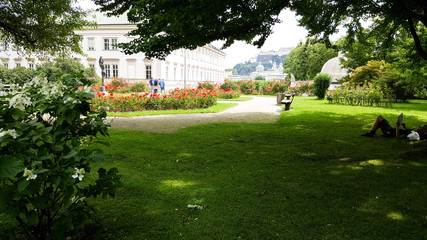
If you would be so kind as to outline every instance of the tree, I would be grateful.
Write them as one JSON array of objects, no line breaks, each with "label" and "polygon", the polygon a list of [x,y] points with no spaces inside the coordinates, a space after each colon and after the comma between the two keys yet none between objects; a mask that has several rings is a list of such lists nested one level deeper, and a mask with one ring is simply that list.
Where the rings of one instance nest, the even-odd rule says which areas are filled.
[{"label": "tree", "polygon": [[[218,0],[214,1],[194,0],[161,0],[157,1],[143,0],[94,0],[100,7],[101,11],[106,12],[110,15],[120,15],[126,12],[129,20],[138,24],[138,28],[129,34],[138,38],[131,42],[120,45],[126,53],[145,52],[146,56],[150,58],[154,57],[163,58],[175,50],[181,48],[193,49],[216,40],[226,40],[223,47],[227,47],[237,40],[242,40],[257,46],[261,47],[272,32],[272,26],[279,22],[278,15],[282,9],[289,8],[295,11],[298,15],[302,16],[299,21],[302,26],[306,27],[311,35],[317,35],[325,39],[335,32],[340,25],[344,26],[351,35],[355,35],[361,28],[361,20],[378,18],[383,20],[381,24],[375,26],[383,36],[391,37],[397,32],[397,27],[401,27],[413,37],[418,54],[427,60],[426,45],[420,38],[420,32],[416,30],[419,23],[424,29],[427,25],[427,2],[417,0],[381,0],[375,1],[361,0],[350,0],[346,1],[336,0],[325,1],[321,0],[273,0],[269,1],[257,0],[252,1],[240,0]],[[383,39],[391,39],[387,37]]]},{"label": "tree", "polygon": [[70,50],[74,52],[81,52],[79,43],[81,36],[77,35],[74,31],[91,24],[91,23],[83,19],[86,15],[84,11],[74,6],[75,0],[60,0],[38,1],[30,0],[10,1],[0,0],[0,41],[4,41],[22,47],[25,52],[38,52],[42,51],[52,53],[64,52],[64,50]]},{"label": "tree", "polygon": [[337,49],[327,48],[326,44],[320,43],[317,42],[317,39],[312,39],[308,38],[305,43],[300,42],[297,47],[292,50],[286,58],[284,65],[284,71],[289,74],[293,74],[297,80],[302,80],[313,79],[321,70],[324,64],[330,59],[337,56]]},{"label": "tree", "polygon": [[256,79],[253,80],[265,80],[264,76],[260,75],[254,78]]},{"label": "tree", "polygon": [[324,99],[326,92],[330,85],[332,79],[330,75],[326,74],[319,74],[313,79],[314,81],[314,93],[318,98],[319,99]]}]

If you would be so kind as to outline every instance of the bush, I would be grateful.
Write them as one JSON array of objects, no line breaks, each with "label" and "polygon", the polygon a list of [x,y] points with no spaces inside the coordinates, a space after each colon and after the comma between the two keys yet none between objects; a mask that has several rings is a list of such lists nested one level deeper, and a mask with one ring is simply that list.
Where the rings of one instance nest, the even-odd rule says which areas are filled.
[{"label": "bush", "polygon": [[237,83],[229,80],[225,80],[220,86],[221,89],[225,90],[230,89],[234,91],[240,90],[239,89],[239,87]]},{"label": "bush", "polygon": [[26,239],[64,239],[71,237],[78,236],[78,231],[88,219],[91,208],[85,199],[102,195],[114,196],[116,187],[119,181],[118,171],[114,168],[108,171],[102,168],[98,169],[98,177],[90,176],[91,181],[87,181],[87,173],[91,172],[90,161],[100,158],[100,152],[93,150],[90,146],[94,137],[99,134],[106,135],[108,126],[105,122],[106,113],[90,111],[89,101],[94,96],[90,92],[90,82],[81,74],[67,74],[50,81],[45,78],[37,77],[24,85],[14,92],[0,92],[0,144],[1,148],[0,157],[0,212],[9,214],[19,222]]},{"label": "bush", "polygon": [[254,78],[256,79],[253,80],[265,80],[264,76],[260,75]]},{"label": "bush", "polygon": [[36,70],[27,69],[24,67],[18,67],[11,69],[1,66],[0,69],[0,83],[7,84],[15,84],[22,85],[29,82],[36,76],[39,74]]},{"label": "bush", "polygon": [[128,89],[132,92],[145,92],[147,91],[149,87],[148,87],[147,83],[142,82],[138,82],[130,85],[130,89]]},{"label": "bush", "polygon": [[230,89],[226,89],[226,90],[219,89],[218,94],[217,92],[217,96],[220,98],[227,99],[239,98],[240,96],[240,91],[234,91]]},{"label": "bush", "polygon": [[313,79],[314,81],[314,93],[318,98],[319,99],[324,99],[326,92],[330,85],[332,79],[330,75],[326,74],[319,74]]},{"label": "bush", "polygon": [[61,75],[68,72],[82,72],[84,77],[93,79],[92,83],[100,81],[101,79],[97,76],[94,68],[85,68],[81,63],[76,60],[72,59],[57,59],[56,61],[52,62],[47,62],[42,64],[37,67],[37,71],[43,73],[48,79],[55,78],[55,75]]},{"label": "bush", "polygon": [[210,90],[215,89],[216,86],[212,83],[208,82],[203,82],[205,83],[198,83],[198,89],[206,89]]},{"label": "bush", "polygon": [[150,93],[140,94],[133,94],[125,96],[117,96],[112,93],[106,95],[103,93],[97,93],[97,96],[92,100],[91,109],[101,109],[116,112],[142,111],[147,110],[157,110],[180,109],[206,108],[215,104],[217,99],[217,94],[215,90],[199,89],[175,89],[170,95],[148,94]]}]

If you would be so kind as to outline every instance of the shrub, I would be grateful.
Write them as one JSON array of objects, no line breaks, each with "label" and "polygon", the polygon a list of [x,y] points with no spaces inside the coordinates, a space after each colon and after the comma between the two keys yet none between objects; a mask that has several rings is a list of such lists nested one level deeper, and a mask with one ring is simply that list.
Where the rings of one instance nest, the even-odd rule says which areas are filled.
[{"label": "shrub", "polygon": [[216,87],[215,84],[208,82],[204,82],[202,83],[198,83],[198,89],[206,89],[211,90],[215,88]]},{"label": "shrub", "polygon": [[114,112],[142,111],[147,110],[183,109],[206,108],[215,104],[217,99],[217,95],[215,90],[199,89],[175,89],[171,94],[167,95],[151,94],[147,93],[143,94],[132,94],[124,96],[117,96],[112,93],[106,95],[103,93],[97,93],[97,96],[92,100],[91,109],[103,109]]},{"label": "shrub", "polygon": [[11,69],[1,66],[0,69],[0,83],[7,84],[15,84],[22,85],[26,83],[31,81],[33,78],[39,74],[37,71],[33,70],[27,69],[24,67],[18,67]]},{"label": "shrub", "polygon": [[94,68],[85,68],[81,63],[76,60],[67,58],[63,58],[65,59],[57,59],[56,61],[52,62],[47,62],[42,64],[37,67],[37,71],[43,73],[48,79],[55,78],[55,75],[61,75],[68,72],[83,72],[83,76],[86,78],[95,78],[95,81],[91,81],[93,82],[97,82],[101,79],[97,76]]},{"label": "shrub", "polygon": [[132,92],[146,92],[148,90],[148,86],[147,83],[143,82],[136,82],[138,83],[134,83],[130,85],[130,89],[128,89]]},{"label": "shrub", "polygon": [[239,89],[239,87],[237,83],[229,80],[225,80],[220,86],[221,89],[225,90],[230,89],[234,91],[240,90]]},{"label": "shrub", "polygon": [[313,79],[314,81],[314,93],[318,98],[319,99],[323,99],[325,96],[327,89],[328,89],[331,82],[331,76],[327,74],[319,74]]},{"label": "shrub", "polygon": [[219,90],[217,94],[218,97],[221,98],[228,99],[239,98],[240,96],[240,91],[234,91],[230,89],[226,89],[226,90],[219,89]]},{"label": "shrub", "polygon": [[265,80],[264,76],[260,75],[254,78],[256,79],[253,80]]},{"label": "shrub", "polygon": [[91,176],[95,181],[87,181],[86,173],[91,172],[90,161],[100,157],[99,151],[94,151],[90,146],[92,139],[99,134],[107,136],[107,125],[104,121],[106,116],[106,112],[95,112],[90,110],[88,101],[94,96],[90,92],[89,81],[81,74],[67,74],[50,81],[45,78],[37,77],[14,92],[0,92],[0,144],[1,148],[0,157],[0,211],[9,214],[17,219],[27,239],[63,239],[79,235],[78,230],[89,217],[90,208],[85,199],[89,197],[96,197],[100,195],[114,195],[119,178],[117,169],[106,170],[101,167],[98,171],[98,177]]}]

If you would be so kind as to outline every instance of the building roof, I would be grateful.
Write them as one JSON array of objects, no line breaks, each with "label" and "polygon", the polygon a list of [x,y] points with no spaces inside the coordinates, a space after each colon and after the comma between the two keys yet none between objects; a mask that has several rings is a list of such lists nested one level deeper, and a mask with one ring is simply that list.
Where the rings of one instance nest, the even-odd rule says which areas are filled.
[{"label": "building roof", "polygon": [[339,60],[339,57],[336,57],[329,60],[324,64],[322,68],[321,73],[326,73],[332,76],[332,80],[334,81],[338,80],[343,77],[347,75],[347,69],[343,68],[342,67]]}]

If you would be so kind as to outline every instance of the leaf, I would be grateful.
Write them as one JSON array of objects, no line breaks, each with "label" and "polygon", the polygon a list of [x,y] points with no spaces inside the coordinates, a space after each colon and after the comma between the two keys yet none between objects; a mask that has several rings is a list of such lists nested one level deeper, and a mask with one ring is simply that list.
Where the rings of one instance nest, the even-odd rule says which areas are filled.
[{"label": "leaf", "polygon": [[30,226],[31,225],[35,225],[37,223],[38,219],[36,211],[32,210],[33,211],[29,211],[27,214],[26,212],[26,218]]},{"label": "leaf", "polygon": [[6,210],[7,208],[7,204],[10,200],[11,198],[11,194],[5,193],[7,192],[0,191],[0,212],[2,212]]},{"label": "leaf", "polygon": [[34,207],[38,209],[43,209],[49,207],[48,198],[42,195],[40,196],[38,196],[32,199],[31,202]]},{"label": "leaf", "polygon": [[25,179],[21,179],[19,182],[17,187],[18,191],[18,192],[22,192],[26,189],[30,182]]},{"label": "leaf", "polygon": [[2,156],[2,159],[0,159],[0,179],[2,178],[15,177],[19,172],[23,171],[25,167],[23,163],[22,159],[12,156]]}]

